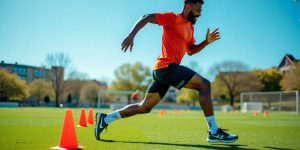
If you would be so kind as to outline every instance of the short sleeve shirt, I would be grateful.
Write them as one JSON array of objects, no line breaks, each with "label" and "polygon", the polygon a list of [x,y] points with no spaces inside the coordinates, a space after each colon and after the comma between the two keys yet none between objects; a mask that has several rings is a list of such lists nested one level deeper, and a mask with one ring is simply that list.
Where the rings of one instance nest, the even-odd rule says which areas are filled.
[{"label": "short sleeve shirt", "polygon": [[158,25],[162,26],[163,28],[162,39],[162,50],[160,55],[157,59],[154,65],[153,70],[156,70],[162,68],[168,67],[168,65],[174,62],[178,64],[180,64],[183,57],[186,53],[188,49],[191,45],[194,45],[195,41],[193,34],[194,34],[194,29],[192,24],[185,19],[182,15],[173,13],[171,12],[167,12],[165,13],[156,13],[155,15]]}]

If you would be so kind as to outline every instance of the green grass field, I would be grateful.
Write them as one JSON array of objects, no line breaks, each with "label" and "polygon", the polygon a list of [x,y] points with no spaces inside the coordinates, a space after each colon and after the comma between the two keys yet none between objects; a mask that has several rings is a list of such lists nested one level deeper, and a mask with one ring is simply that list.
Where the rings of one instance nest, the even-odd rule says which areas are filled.
[{"label": "green grass field", "polygon": [[[189,149],[273,149],[277,150],[288,149],[300,149],[300,114],[290,113],[271,113],[267,119],[261,114],[254,118],[251,113],[245,114],[238,114],[215,112],[219,126],[230,129],[229,132],[234,133],[239,135],[239,140],[231,144],[211,144],[206,142],[207,132],[207,127],[201,111],[194,111],[179,113],[175,115],[169,110],[164,117],[159,117],[158,110],[155,110],[149,114],[139,115],[113,122],[108,128],[108,130],[102,134],[103,141],[95,141],[93,133],[94,126],[83,128],[76,128],[77,139],[79,144],[90,150],[102,149],[121,150],[126,149],[130,150],[135,149],[147,150],[168,149],[174,150]],[[0,108],[0,149],[6,150],[11,149],[26,149],[35,150],[48,149],[59,144],[59,140],[63,121],[65,113],[65,109],[44,108]],[[77,125],[79,121],[80,109],[72,109],[75,123]],[[104,112],[109,112],[109,110],[104,110]]]}]

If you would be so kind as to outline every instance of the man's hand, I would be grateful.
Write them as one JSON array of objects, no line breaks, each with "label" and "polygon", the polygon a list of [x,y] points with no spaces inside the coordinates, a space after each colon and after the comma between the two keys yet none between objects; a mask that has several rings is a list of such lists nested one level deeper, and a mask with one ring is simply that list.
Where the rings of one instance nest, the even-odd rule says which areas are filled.
[{"label": "man's hand", "polygon": [[121,47],[122,45],[122,51],[126,52],[129,47],[130,49],[130,53],[132,51],[133,43],[134,35],[130,34],[123,40]]},{"label": "man's hand", "polygon": [[122,51],[126,52],[128,48],[130,48],[130,52],[132,51],[133,43],[134,38],[136,34],[137,34],[139,30],[143,28],[147,23],[153,23],[157,24],[157,20],[156,19],[155,14],[147,14],[149,15],[145,15],[137,21],[137,22],[134,26],[130,33],[129,34],[123,41],[121,45],[122,49]]},{"label": "man's hand", "polygon": [[215,41],[220,39],[220,37],[218,29],[219,28],[215,29],[212,33],[209,33],[210,29],[208,28],[206,36],[206,42],[209,44]]}]

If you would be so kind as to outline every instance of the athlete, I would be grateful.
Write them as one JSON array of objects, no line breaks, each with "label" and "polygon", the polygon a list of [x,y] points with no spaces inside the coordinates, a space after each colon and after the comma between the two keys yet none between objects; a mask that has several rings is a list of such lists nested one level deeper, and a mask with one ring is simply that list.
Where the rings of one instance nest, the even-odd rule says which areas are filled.
[{"label": "athlete", "polygon": [[104,128],[106,128],[111,122],[121,118],[124,118],[139,114],[149,113],[153,107],[159,103],[166,93],[170,86],[176,87],[177,89],[186,88],[197,90],[199,93],[199,102],[205,116],[209,131],[208,132],[207,142],[225,142],[227,143],[236,141],[239,136],[227,133],[222,129],[218,127],[214,114],[213,106],[211,98],[211,83],[194,71],[180,64],[183,57],[186,53],[191,56],[199,52],[208,45],[221,38],[218,29],[215,29],[212,33],[208,28],[205,40],[198,44],[195,44],[193,25],[196,23],[197,19],[201,15],[203,0],[185,0],[183,8],[180,13],[174,13],[172,12],[148,14],[139,19],[134,26],[131,31],[122,43],[122,49],[125,53],[128,50],[132,51],[133,43],[135,35],[148,23],[157,24],[163,27],[162,40],[162,51],[155,63],[153,69],[153,81],[149,86],[142,102],[125,106],[125,107],[119,110],[106,114],[99,112],[96,113],[96,117],[95,136],[97,140],[100,140],[100,135]]}]

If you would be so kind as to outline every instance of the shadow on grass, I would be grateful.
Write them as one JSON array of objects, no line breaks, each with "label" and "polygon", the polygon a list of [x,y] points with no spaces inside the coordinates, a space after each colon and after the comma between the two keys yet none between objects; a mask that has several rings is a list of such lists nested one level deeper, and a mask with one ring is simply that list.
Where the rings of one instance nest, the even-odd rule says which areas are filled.
[{"label": "shadow on grass", "polygon": [[243,148],[240,146],[247,146],[249,145],[230,144],[218,144],[206,145],[188,144],[173,143],[155,142],[145,142],[127,141],[123,141],[107,140],[103,139],[100,141],[105,142],[109,142],[114,143],[112,142],[125,143],[141,144],[158,145],[172,146],[187,147],[197,148],[208,149],[213,149],[232,150],[255,150],[257,149]]},{"label": "shadow on grass", "polygon": [[280,148],[268,146],[264,147],[269,149],[276,150],[291,150],[293,149],[284,148]]}]

